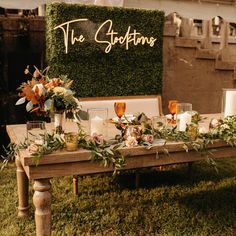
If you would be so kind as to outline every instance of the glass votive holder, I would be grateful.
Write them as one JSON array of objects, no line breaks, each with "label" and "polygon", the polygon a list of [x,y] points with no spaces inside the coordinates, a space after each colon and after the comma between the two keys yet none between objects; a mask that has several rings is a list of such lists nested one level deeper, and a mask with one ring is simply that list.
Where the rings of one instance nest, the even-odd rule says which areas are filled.
[{"label": "glass votive holder", "polygon": [[91,136],[95,134],[98,135],[102,135],[105,139],[107,136],[107,125],[108,113],[108,109],[106,108],[90,108],[92,109],[88,109],[89,119],[89,132]]},{"label": "glass votive holder", "polygon": [[30,143],[34,143],[37,144],[42,145],[44,144],[46,131],[45,125],[45,121],[29,121],[26,123],[27,135],[27,140],[28,146]]},{"label": "glass votive holder", "polygon": [[165,141],[161,136],[161,132],[166,126],[167,128],[167,117],[165,116],[156,116],[152,117],[152,128],[154,136],[154,140],[153,143],[156,144],[164,144],[165,142]]},{"label": "glass votive holder", "polygon": [[166,127],[167,123],[167,117],[165,116],[155,116],[153,117],[152,118],[152,129],[155,130],[161,130]]},{"label": "glass votive holder", "polygon": [[176,105],[176,109],[177,125],[177,129],[180,131],[186,131],[187,125],[191,124],[192,118],[192,104],[190,103],[177,103]]},{"label": "glass votive holder", "polygon": [[76,151],[78,147],[78,133],[74,132],[68,132],[70,133],[65,133],[65,140],[66,150],[69,151]]},{"label": "glass votive holder", "polygon": [[223,89],[222,107],[222,111],[223,117],[229,116],[236,115],[236,89],[230,88],[228,89]]},{"label": "glass votive holder", "polygon": [[190,124],[187,126],[187,127],[186,131],[188,135],[191,140],[196,140],[197,137],[199,133],[199,128],[197,124],[192,124],[194,123]]},{"label": "glass votive holder", "polygon": [[208,133],[210,128],[210,124],[209,121],[205,120],[207,121],[200,121],[198,124],[198,129],[200,134]]}]

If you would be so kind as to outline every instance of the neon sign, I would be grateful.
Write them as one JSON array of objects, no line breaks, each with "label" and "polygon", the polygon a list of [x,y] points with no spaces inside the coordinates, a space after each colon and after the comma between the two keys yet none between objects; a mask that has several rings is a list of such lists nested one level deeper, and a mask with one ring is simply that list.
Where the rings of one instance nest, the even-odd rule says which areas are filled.
[{"label": "neon sign", "polygon": [[[113,27],[113,23],[112,20],[108,19],[99,26],[94,36],[94,38],[95,42],[99,44],[103,44],[105,47],[104,53],[109,53],[116,44],[125,45],[125,49],[128,50],[130,46],[130,44],[132,44],[136,46],[140,44],[143,45],[147,44],[151,47],[153,47],[154,46],[157,39],[153,37],[148,37],[144,36],[139,32],[135,30],[136,29],[131,30],[131,26],[128,26],[126,33],[123,35],[119,35],[119,32],[114,31]],[[83,19],[79,19],[68,21],[59,25],[55,27],[54,26],[54,30],[59,29],[61,29],[63,33],[64,39],[65,53],[67,54],[70,46],[75,44],[76,43],[83,43],[86,39],[84,35],[82,34],[75,35],[75,30],[73,27],[73,23],[78,22],[85,22],[89,20],[85,18]],[[105,33],[104,35],[104,32],[105,29],[107,29]],[[105,38],[104,40],[104,36],[105,34]]]}]

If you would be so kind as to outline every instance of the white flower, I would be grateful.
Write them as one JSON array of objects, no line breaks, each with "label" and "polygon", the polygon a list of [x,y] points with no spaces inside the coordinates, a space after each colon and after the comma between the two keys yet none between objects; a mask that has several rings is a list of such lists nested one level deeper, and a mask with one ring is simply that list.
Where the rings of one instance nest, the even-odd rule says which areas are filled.
[{"label": "white flower", "polygon": [[206,127],[202,126],[204,127],[200,127],[199,129],[199,133],[202,133],[203,134],[208,132]]},{"label": "white flower", "polygon": [[138,144],[138,142],[135,137],[132,136],[128,136],[126,140],[125,141],[125,146],[130,147],[137,146]]},{"label": "white flower", "polygon": [[53,92],[56,94],[66,94],[67,93],[67,89],[63,88],[65,87],[60,87],[58,86],[54,88],[53,87]]},{"label": "white flower", "polygon": [[153,143],[154,139],[154,136],[150,134],[146,135],[143,135],[142,139],[143,137],[143,141],[150,143]]},{"label": "white flower", "polygon": [[218,119],[212,119],[209,126],[211,128],[217,128],[215,127],[219,126],[220,123]]},{"label": "white flower", "polygon": [[39,83],[39,84],[34,85],[32,89],[32,90],[40,96],[45,96],[46,92],[46,89],[45,89],[43,84]]},{"label": "white flower", "polygon": [[29,145],[27,149],[27,151],[31,154],[37,152],[39,147],[35,144],[33,143]]},{"label": "white flower", "polygon": [[226,124],[222,124],[220,127],[223,129],[229,129],[229,126]]},{"label": "white flower", "polygon": [[92,138],[96,143],[100,145],[101,143],[102,145],[103,139],[103,135],[100,135],[96,133],[93,133]]},{"label": "white flower", "polygon": [[35,144],[43,146],[42,145],[44,144],[44,140],[42,139],[36,139],[34,142]]},{"label": "white flower", "polygon": [[212,119],[211,123],[213,126],[217,126],[219,123],[220,122],[216,119]]}]

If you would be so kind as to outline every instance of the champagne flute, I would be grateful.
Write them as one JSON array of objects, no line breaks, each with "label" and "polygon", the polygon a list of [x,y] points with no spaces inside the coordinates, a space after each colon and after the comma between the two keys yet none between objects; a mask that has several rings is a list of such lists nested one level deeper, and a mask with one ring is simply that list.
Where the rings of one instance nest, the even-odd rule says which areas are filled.
[{"label": "champagne flute", "polygon": [[171,124],[175,124],[176,123],[174,117],[176,113],[176,104],[179,102],[176,100],[170,100],[168,104],[168,108],[171,114]]},{"label": "champagne flute", "polygon": [[126,109],[126,103],[124,102],[115,102],[114,104],[114,108],[115,112],[119,119],[119,124],[121,124],[121,118],[123,115]]}]

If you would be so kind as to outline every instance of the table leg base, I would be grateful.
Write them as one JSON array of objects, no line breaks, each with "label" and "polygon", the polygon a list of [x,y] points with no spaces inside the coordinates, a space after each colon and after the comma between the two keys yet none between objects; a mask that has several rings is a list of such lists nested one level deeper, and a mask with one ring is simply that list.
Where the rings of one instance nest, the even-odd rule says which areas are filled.
[{"label": "table leg base", "polygon": [[48,179],[39,179],[35,180],[34,185],[33,187],[35,191],[33,197],[33,202],[36,209],[35,210],[36,233],[37,236],[50,236],[51,234],[51,187],[50,180]]},{"label": "table leg base", "polygon": [[16,160],[15,160],[17,168],[16,173],[17,179],[18,197],[19,201],[18,204],[18,217],[25,217],[29,215],[29,208],[28,195],[29,181],[27,176],[23,168],[20,160],[18,156],[16,156]]},{"label": "table leg base", "polygon": [[73,193],[76,195],[78,195],[78,178],[80,177],[76,176],[73,176]]},{"label": "table leg base", "polygon": [[28,217],[29,215],[29,210],[30,206],[26,207],[18,207],[18,217],[23,218],[24,217]]}]

